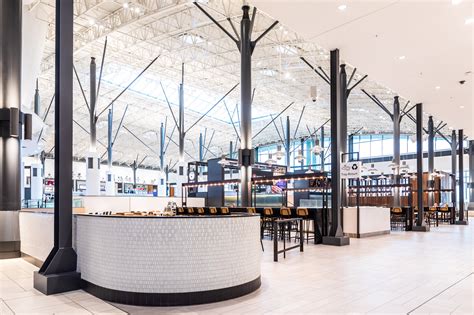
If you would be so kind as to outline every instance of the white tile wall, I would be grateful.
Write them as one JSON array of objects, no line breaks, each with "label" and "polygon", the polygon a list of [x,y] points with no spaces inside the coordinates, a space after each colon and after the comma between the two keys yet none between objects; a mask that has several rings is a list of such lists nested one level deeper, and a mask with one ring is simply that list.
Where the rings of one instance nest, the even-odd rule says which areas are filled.
[{"label": "white tile wall", "polygon": [[230,287],[251,281],[260,276],[261,257],[259,217],[183,218],[123,218],[83,216],[77,215],[76,249],[78,256],[78,270],[84,280],[106,288],[124,291],[150,293],[171,293],[204,291]]}]

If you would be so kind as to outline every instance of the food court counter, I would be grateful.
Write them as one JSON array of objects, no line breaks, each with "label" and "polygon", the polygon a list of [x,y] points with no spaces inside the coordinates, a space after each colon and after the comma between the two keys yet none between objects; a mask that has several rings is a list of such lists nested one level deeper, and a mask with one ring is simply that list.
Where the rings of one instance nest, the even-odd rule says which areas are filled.
[{"label": "food court counter", "polygon": [[162,217],[158,216],[76,215],[75,246],[78,257],[78,270],[81,274],[83,288],[97,297],[114,302],[127,304],[163,306],[196,304],[213,302],[237,297],[257,290],[260,286],[261,247],[260,242],[260,216],[242,213],[229,215],[199,216],[182,216]]}]

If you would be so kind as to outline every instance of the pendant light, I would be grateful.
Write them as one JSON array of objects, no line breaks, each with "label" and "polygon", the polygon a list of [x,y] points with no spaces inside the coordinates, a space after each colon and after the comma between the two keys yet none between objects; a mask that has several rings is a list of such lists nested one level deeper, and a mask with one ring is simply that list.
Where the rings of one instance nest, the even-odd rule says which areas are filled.
[{"label": "pendant light", "polygon": [[320,141],[318,136],[316,136],[315,140],[315,144],[313,148],[312,149],[313,154],[318,155],[320,154],[323,148],[320,145]]},{"label": "pendant light", "polygon": [[268,154],[269,158],[264,162],[267,164],[272,165],[277,163],[277,161],[272,158],[272,153],[270,153]]},{"label": "pendant light", "polygon": [[282,145],[277,145],[277,153],[276,151],[275,156],[277,160],[281,160],[285,155],[285,154],[282,150]]},{"label": "pendant light", "polygon": [[300,149],[299,148],[298,153],[296,157],[296,160],[300,163],[304,161],[305,159],[304,155],[303,154],[302,149]]}]

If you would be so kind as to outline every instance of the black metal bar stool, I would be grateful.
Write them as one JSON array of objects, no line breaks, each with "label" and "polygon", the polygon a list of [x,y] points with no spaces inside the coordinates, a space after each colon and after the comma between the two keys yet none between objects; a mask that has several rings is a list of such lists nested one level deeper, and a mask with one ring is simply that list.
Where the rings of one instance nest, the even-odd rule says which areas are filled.
[{"label": "black metal bar stool", "polygon": [[[306,241],[308,245],[310,239],[314,239],[314,225],[313,227],[313,231],[311,231],[311,225],[313,221],[309,216],[309,212],[307,208],[297,208],[296,211],[296,215],[297,217],[302,219],[303,238],[305,234],[306,236]],[[300,238],[300,233],[297,233],[295,235],[295,241]],[[313,234],[312,238],[309,234]],[[297,231],[298,232],[299,232],[299,227]]]}]

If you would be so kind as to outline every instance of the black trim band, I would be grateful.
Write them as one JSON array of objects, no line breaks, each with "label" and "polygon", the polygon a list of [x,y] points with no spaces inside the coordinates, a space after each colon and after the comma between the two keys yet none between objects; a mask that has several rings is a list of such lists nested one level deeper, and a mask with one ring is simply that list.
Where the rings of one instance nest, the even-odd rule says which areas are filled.
[{"label": "black trim band", "polygon": [[261,287],[261,278],[260,276],[254,280],[237,286],[220,289],[206,291],[179,293],[140,293],[121,291],[102,287],[91,283],[82,279],[81,284],[82,289],[101,299],[116,303],[141,306],[181,306],[201,304],[211,303],[236,298],[248,294],[255,291]]}]

